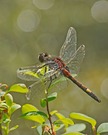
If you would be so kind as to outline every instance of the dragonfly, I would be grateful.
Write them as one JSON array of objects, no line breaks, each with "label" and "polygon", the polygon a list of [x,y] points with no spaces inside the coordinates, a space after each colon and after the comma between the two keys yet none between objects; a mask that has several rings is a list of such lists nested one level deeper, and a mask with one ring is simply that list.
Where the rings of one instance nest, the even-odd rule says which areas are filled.
[{"label": "dragonfly", "polygon": [[46,53],[42,53],[38,55],[38,58],[41,64],[39,65],[35,65],[26,67],[22,67],[17,70],[17,76],[21,79],[28,81],[36,81],[28,88],[30,88],[41,81],[42,80],[50,81],[51,82],[56,78],[57,78],[61,75],[73,82],[75,84],[82,90],[92,98],[96,101],[100,103],[101,101],[91,90],[77,80],[73,75],[77,75],[79,71],[80,67],[80,65],[82,62],[85,55],[85,45],[81,45],[77,50],[77,39],[76,30],[72,27],[70,27],[67,33],[67,35],[65,41],[62,46],[60,50],[59,56],[58,57],[50,55],[51,54]]}]

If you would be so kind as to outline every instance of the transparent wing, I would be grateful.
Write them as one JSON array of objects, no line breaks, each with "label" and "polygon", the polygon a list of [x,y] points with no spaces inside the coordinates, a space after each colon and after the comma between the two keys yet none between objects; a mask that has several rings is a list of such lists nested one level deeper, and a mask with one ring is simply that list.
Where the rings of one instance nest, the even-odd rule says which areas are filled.
[{"label": "transparent wing", "polygon": [[23,79],[21,80],[32,81],[36,81],[34,82],[38,81],[37,82],[40,80],[50,80],[50,77],[52,77],[52,79],[59,76],[60,72],[59,74],[58,70],[50,69],[48,65],[46,66],[43,67],[43,66],[40,68],[37,66],[24,67],[20,68],[17,70],[17,74],[18,78]]},{"label": "transparent wing", "polygon": [[77,38],[76,34],[76,30],[72,27],[70,27],[67,34],[66,39],[62,47],[61,48],[59,57],[65,62],[69,61],[73,54],[75,53],[76,49]]},{"label": "transparent wing", "polygon": [[80,65],[82,62],[85,55],[85,46],[83,45],[81,45],[73,55],[72,58],[67,62],[69,63],[66,63],[69,68],[71,73],[74,74],[76,74],[77,75],[79,71],[80,67]]},{"label": "transparent wing", "polygon": [[[42,85],[40,81],[38,83],[38,81],[33,83],[33,84],[29,86],[30,89],[29,94],[28,92],[26,96],[29,101],[30,99],[33,100],[39,99],[39,102],[41,98],[44,97],[45,93],[45,91],[43,90],[47,89],[50,83],[51,82],[47,80],[45,83],[45,85]],[[50,87],[49,94],[53,92],[57,92],[57,93],[61,92],[66,88],[67,84],[66,78],[64,76],[63,77],[61,73],[60,75],[58,71],[59,77],[55,78],[52,82]]]},{"label": "transparent wing", "polygon": [[17,74],[18,78],[23,79],[21,80],[32,81],[37,81],[39,77],[38,78],[37,71],[40,69],[35,66],[31,66],[29,67],[22,67],[17,70]]},{"label": "transparent wing", "polygon": [[[51,81],[51,77],[53,81],[54,79],[55,81],[55,77],[56,79],[60,74],[59,69],[57,70],[50,69],[48,65],[40,68],[39,68],[35,66],[25,67],[19,68],[17,71],[17,75],[20,79],[28,81],[33,81],[35,82],[28,87],[29,89],[29,91],[26,95],[26,97],[29,101],[32,96],[31,97],[31,93],[33,95],[31,91],[31,89],[35,88],[35,91],[34,96],[36,92],[36,96],[37,94],[39,98],[41,94],[42,96],[42,90],[43,90],[41,82],[44,82],[47,89]],[[34,87],[35,86],[37,87]]]}]

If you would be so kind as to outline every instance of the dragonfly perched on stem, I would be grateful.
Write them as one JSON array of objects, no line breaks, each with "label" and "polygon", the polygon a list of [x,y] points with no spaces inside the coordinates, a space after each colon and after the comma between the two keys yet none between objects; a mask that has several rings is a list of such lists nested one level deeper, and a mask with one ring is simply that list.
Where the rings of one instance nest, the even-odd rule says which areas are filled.
[{"label": "dragonfly perched on stem", "polygon": [[77,49],[77,41],[76,30],[72,27],[70,27],[67,34],[66,39],[60,50],[60,52],[59,57],[54,57],[50,55],[47,53],[43,53],[39,54],[38,58],[41,63],[43,63],[38,66],[36,65],[28,67],[22,67],[17,70],[17,73],[18,77],[24,80],[30,81],[34,81],[36,82],[29,87],[30,88],[36,84],[37,83],[41,81],[39,80],[44,80],[48,81],[49,80],[51,85],[51,82],[56,78],[58,78],[58,76],[62,75],[70,80],[80,88],[91,97],[98,102],[102,102],[101,101],[92,91],[77,80],[71,75],[74,74],[78,74],[80,65],[82,63],[85,53],[85,47],[86,46],[82,45]]}]

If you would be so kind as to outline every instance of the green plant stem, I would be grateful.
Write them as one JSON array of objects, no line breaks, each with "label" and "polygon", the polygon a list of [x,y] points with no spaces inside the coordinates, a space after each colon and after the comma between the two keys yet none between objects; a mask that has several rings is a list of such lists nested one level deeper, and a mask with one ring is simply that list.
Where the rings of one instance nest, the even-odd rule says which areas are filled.
[{"label": "green plant stem", "polygon": [[9,124],[6,124],[5,128],[4,126],[4,135],[8,135],[9,133]]},{"label": "green plant stem", "polygon": [[[10,121],[8,121],[4,126],[3,130],[4,128],[4,134],[2,135],[8,135],[10,131],[9,127],[10,123]],[[10,119],[10,115],[8,118]]]},{"label": "green plant stem", "polygon": [[2,135],[2,125],[0,123],[0,135]]}]

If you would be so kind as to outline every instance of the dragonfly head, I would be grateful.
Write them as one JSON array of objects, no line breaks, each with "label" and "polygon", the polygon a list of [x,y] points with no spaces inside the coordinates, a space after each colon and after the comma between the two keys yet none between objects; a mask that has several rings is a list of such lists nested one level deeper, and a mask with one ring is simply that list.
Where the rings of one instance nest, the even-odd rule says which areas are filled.
[{"label": "dragonfly head", "polygon": [[49,55],[47,54],[49,53],[42,53],[38,55],[38,58],[41,63],[46,62],[46,61],[50,60],[51,56]]}]

